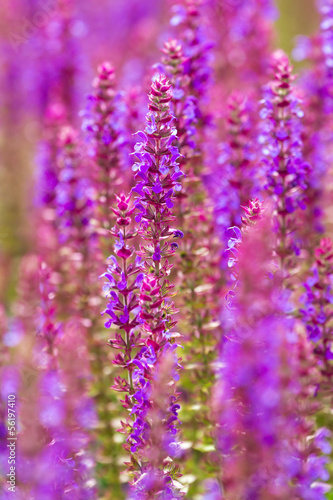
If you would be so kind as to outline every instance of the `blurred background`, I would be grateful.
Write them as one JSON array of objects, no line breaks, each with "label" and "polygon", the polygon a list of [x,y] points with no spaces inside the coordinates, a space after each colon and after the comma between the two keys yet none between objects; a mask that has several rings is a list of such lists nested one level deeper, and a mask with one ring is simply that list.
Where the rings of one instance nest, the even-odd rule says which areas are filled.
[{"label": "blurred background", "polygon": [[[64,0],[2,0],[0,8],[0,128],[0,299],[7,305],[11,302],[14,293],[17,269],[20,258],[34,246],[34,228],[29,215],[36,201],[34,197],[34,185],[38,170],[38,144],[43,135],[47,109],[55,94],[63,93],[63,101],[69,103],[73,114],[67,118],[74,124],[79,124],[79,111],[84,108],[96,67],[102,61],[109,60],[114,64],[118,75],[119,86],[125,89],[150,78],[149,68],[160,58],[159,50],[168,35],[170,0],[78,0],[74,1]],[[278,0],[279,17],[276,22],[276,44],[291,55],[296,35],[307,35],[318,31],[318,17],[313,0]],[[59,88],[59,75],[68,83],[67,88]]]}]

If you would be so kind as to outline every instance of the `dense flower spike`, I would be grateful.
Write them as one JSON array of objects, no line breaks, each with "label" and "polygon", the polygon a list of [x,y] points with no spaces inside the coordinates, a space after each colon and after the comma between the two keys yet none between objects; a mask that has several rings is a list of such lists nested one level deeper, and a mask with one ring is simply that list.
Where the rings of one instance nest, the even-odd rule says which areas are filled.
[{"label": "dense flower spike", "polygon": [[[306,195],[307,201],[307,208],[302,218],[307,228],[303,237],[312,256],[315,247],[319,244],[320,236],[325,230],[325,223],[324,218],[327,201],[325,188],[329,174],[328,169],[330,150],[330,143],[332,139],[331,122],[331,114],[333,103],[333,74],[330,65],[332,38],[332,2],[318,1],[317,4],[321,18],[321,31],[311,38],[302,36],[298,37],[298,42],[293,55],[296,60],[308,60],[311,65],[301,76],[300,85],[304,93],[304,103],[306,111],[304,118],[305,129],[303,133],[304,149],[304,157],[313,167],[308,175]],[[309,238],[309,227],[319,234],[315,237]]]},{"label": "dense flower spike", "polygon": [[38,191],[38,203],[44,206],[48,209],[54,209],[55,190],[58,182],[58,174],[56,160],[59,149],[58,139],[58,135],[61,128],[65,123],[65,111],[62,105],[57,104],[49,107],[46,113],[45,120],[45,128],[43,140],[40,142],[38,150],[37,161],[39,168]]},{"label": "dense flower spike", "polygon": [[[56,321],[55,290],[51,282],[52,274],[45,264],[40,263],[40,307],[35,319],[37,332],[36,339],[32,341],[33,349],[29,343],[24,343],[28,351],[26,358],[21,360],[24,365],[24,371],[30,383],[23,381],[20,396],[21,404],[21,418],[19,434],[20,444],[18,459],[18,474],[20,478],[18,493],[24,498],[31,499],[36,497],[54,499],[70,494],[74,499],[78,496],[88,500],[96,498],[95,481],[92,477],[93,473],[94,463],[89,454],[90,431],[97,425],[93,401],[87,396],[85,379],[88,375],[86,341],[84,333],[75,319],[61,325]],[[80,372],[75,371],[74,356],[80,363]],[[34,334],[33,330],[24,332],[29,336]],[[73,346],[74,350],[68,349],[68,344]]]},{"label": "dense flower spike", "polygon": [[[259,192],[259,179],[256,171],[257,163],[257,152],[254,137],[255,125],[254,114],[250,98],[243,94],[233,93],[229,99],[228,103],[226,139],[219,147],[219,154],[215,171],[211,176],[209,183],[214,194],[215,208],[217,215],[217,225],[222,238],[225,239],[226,229],[231,226],[241,226],[241,205],[246,203]],[[215,182],[218,175],[219,181]]]},{"label": "dense flower spike", "polygon": [[[136,331],[136,327],[140,326],[141,322],[139,315],[140,308],[138,295],[143,277],[141,270],[142,264],[134,251],[134,247],[129,245],[137,233],[131,224],[134,210],[130,198],[122,194],[117,199],[117,206],[113,211],[116,216],[116,226],[111,229],[111,234],[115,238],[114,251],[115,255],[111,255],[108,259],[108,265],[107,272],[102,275],[107,279],[103,289],[108,299],[108,304],[103,314],[109,317],[104,324],[108,329],[113,326],[118,329],[109,340],[109,344],[114,352],[113,363],[117,369],[111,372],[114,378],[112,389],[118,393],[125,392],[125,398],[122,402],[123,407],[128,411],[132,412],[136,404],[135,393],[141,390],[140,379],[134,380],[133,373],[137,368],[133,360],[141,357],[137,350],[144,347],[140,331]],[[114,457],[116,452],[113,439],[108,439],[111,429],[106,426],[105,435],[102,441],[105,451]],[[107,409],[107,388],[102,383],[103,396],[100,400],[100,408],[104,419],[112,419],[112,414]],[[133,424],[131,413],[128,418],[121,417],[121,433],[131,435]],[[117,374],[119,368],[127,372],[126,376]],[[130,452],[130,445],[126,443],[124,448]],[[117,485],[117,494],[122,494],[118,485]],[[113,465],[114,473],[118,469]]]},{"label": "dense flower spike", "polygon": [[333,315],[332,311],[333,295],[333,248],[331,239],[323,239],[315,252],[315,263],[312,270],[312,274],[307,280],[304,285],[306,291],[302,297],[303,306],[300,310],[301,315],[306,328],[308,337],[313,345],[313,351],[315,356],[318,360],[321,377],[319,392],[331,394],[332,390],[333,364],[333,326],[332,321]]},{"label": "dense flower spike", "polygon": [[178,144],[179,150],[182,156],[180,163],[185,165],[191,157],[195,154],[196,144],[196,131],[195,124],[197,124],[196,111],[197,99],[191,93],[191,89],[190,85],[191,81],[190,77],[186,73],[186,60],[181,42],[175,39],[172,39],[165,43],[162,51],[164,55],[162,58],[162,67],[173,85],[172,94],[173,111],[176,121]]},{"label": "dense flower spike", "polygon": [[[121,351],[115,357],[113,363],[128,371],[128,381],[120,377],[116,378],[113,387],[116,391],[125,392],[124,407],[130,409],[131,418],[122,424],[123,432],[129,434],[125,448],[134,456],[128,470],[134,473],[133,494],[138,496],[145,478],[153,474],[163,478],[165,474],[163,460],[169,456],[175,456],[176,449],[174,416],[178,414],[177,396],[173,389],[161,404],[166,414],[171,407],[171,416],[163,419],[161,430],[165,438],[164,451],[160,450],[163,458],[152,464],[149,460],[154,449],[151,426],[148,411],[155,411],[155,373],[164,373],[163,360],[167,356],[171,355],[175,380],[179,378],[176,373],[178,362],[174,352],[177,345],[173,340],[175,335],[170,331],[176,323],[172,316],[175,312],[170,301],[172,287],[166,278],[170,273],[171,265],[168,260],[178,246],[175,242],[165,240],[183,237],[182,231],[170,228],[169,223],[174,220],[171,210],[173,206],[174,190],[179,188],[179,178],[183,175],[176,161],[179,156],[178,149],[171,145],[175,135],[175,129],[170,126],[171,117],[169,105],[171,98],[170,86],[164,76],[153,81],[149,97],[150,101],[145,132],[139,132],[140,141],[134,150],[137,160],[133,167],[138,183],[132,191],[138,195],[135,201],[135,208],[130,208],[130,197],[121,196],[118,200],[117,208],[112,210],[117,218],[112,233],[117,239],[115,246],[116,256],[110,257],[110,265],[106,276],[109,282],[104,289],[111,299],[105,312],[110,317],[105,326],[115,325],[124,332],[124,337],[117,334],[110,342],[111,347]],[[127,244],[138,234],[142,243],[135,259],[135,249]],[[138,231],[129,228],[131,224],[131,215],[135,209],[137,214],[135,218],[139,226]],[[173,489],[170,477],[162,493]],[[165,477],[176,474],[178,470],[171,468]],[[137,498],[147,498],[148,491]],[[143,464],[138,468],[136,456]],[[168,384],[174,386],[172,377]],[[139,326],[141,331],[134,333]]]},{"label": "dense flower spike", "polygon": [[[327,167],[327,161],[329,153],[329,146],[331,135],[328,115],[324,112],[325,100],[323,96],[325,90],[322,86],[322,79],[318,78],[317,71],[322,65],[316,65],[314,71],[310,73],[311,84],[306,76],[302,79],[301,84],[305,92],[305,101],[307,113],[304,118],[304,129],[303,133],[304,151],[304,158],[314,167],[308,173],[306,181],[307,185],[305,192],[307,203],[306,209],[301,217],[307,228],[303,230],[302,237],[311,254],[313,253],[313,249],[319,242],[320,235],[324,233],[324,220],[326,196],[325,191],[325,185],[328,176]],[[318,234],[317,237],[309,238],[309,230],[310,226]]]},{"label": "dense flower spike", "polygon": [[177,431],[177,426],[179,422],[178,413],[180,406],[177,402],[174,392],[174,388],[170,381],[170,373],[173,373],[175,368],[175,356],[172,349],[165,349],[159,365],[156,369],[150,397],[153,403],[149,409],[147,415],[147,419],[150,423],[149,440],[149,447],[142,452],[146,463],[142,468],[142,472],[139,478],[135,483],[132,492],[129,497],[134,500],[147,500],[151,498],[170,500],[183,497],[183,495],[175,490],[172,479],[181,476],[177,467],[173,465],[172,461],[166,457],[174,457],[178,455],[178,445],[175,441],[175,435]]},{"label": "dense flower spike", "polygon": [[56,208],[60,242],[63,243],[70,241],[74,247],[79,250],[85,241],[89,239],[93,231],[90,227],[90,235],[89,233],[89,224],[91,224],[92,212],[92,200],[88,198],[92,191],[87,178],[87,173],[82,167],[83,161],[78,152],[79,146],[79,142],[75,130],[70,127],[64,127],[59,134],[59,145],[60,151],[58,157],[59,179],[56,191],[56,200],[57,204]]},{"label": "dense flower spike", "polygon": [[98,67],[98,74],[93,83],[94,91],[89,97],[87,108],[83,113],[84,119],[82,127],[86,131],[89,148],[89,155],[93,157],[94,163],[91,174],[91,179],[95,193],[97,209],[95,216],[105,237],[105,229],[109,229],[111,224],[110,215],[110,207],[112,202],[116,187],[120,185],[122,181],[121,166],[121,148],[123,144],[123,137],[120,125],[120,120],[119,101],[120,97],[115,88],[115,76],[114,69],[107,61]]},{"label": "dense flower spike", "polygon": [[[325,58],[325,62],[327,71],[327,75],[331,80],[333,76],[332,70],[333,58],[332,52],[333,34],[333,4],[331,0],[317,0],[319,10],[322,16],[321,28],[322,40],[322,48]],[[332,97],[332,95],[329,96]]]},{"label": "dense flower spike", "polygon": [[174,15],[171,20],[171,25],[179,27],[181,31],[181,38],[184,45],[183,49],[185,58],[184,63],[184,73],[189,77],[190,94],[196,98],[195,114],[198,121],[205,124],[209,118],[203,107],[207,102],[207,89],[209,85],[211,77],[211,68],[210,66],[212,42],[208,41],[206,33],[205,20],[203,14],[203,4],[202,0],[184,0],[181,4],[177,4],[173,7]]},{"label": "dense flower spike", "polygon": [[171,117],[169,104],[172,98],[170,90],[170,85],[164,77],[159,77],[153,83],[149,97],[150,101],[149,108],[150,112],[147,116],[147,125],[144,132],[138,132],[140,141],[135,148],[135,153],[137,160],[133,167],[138,182],[133,190],[137,194],[135,206],[139,213],[135,218],[137,222],[142,222],[139,232],[147,241],[152,241],[152,247],[142,247],[141,254],[145,258],[146,269],[148,273],[151,264],[156,269],[158,278],[166,271],[167,267],[158,271],[159,263],[174,253],[176,247],[169,243],[164,244],[161,238],[170,237],[173,233],[168,224],[174,220],[171,209],[174,205],[173,200],[175,191],[180,191],[181,187],[179,180],[182,174],[176,161],[179,157],[179,150],[172,145],[176,134],[176,129],[170,126]]},{"label": "dense flower spike", "polygon": [[[180,379],[177,374],[178,362],[176,354],[172,355],[178,345],[173,341],[176,335],[171,331],[176,324],[174,317],[176,312],[171,301],[173,285],[167,280],[172,266],[168,260],[179,246],[173,239],[183,238],[183,232],[169,227],[175,218],[172,212],[176,192],[181,189],[179,181],[183,174],[178,165],[179,151],[172,143],[176,135],[176,130],[171,124],[170,102],[172,98],[169,83],[164,76],[159,76],[153,81],[149,98],[150,102],[145,132],[139,132],[141,141],[135,149],[136,162],[133,167],[138,182],[133,191],[138,194],[135,203],[136,210],[140,213],[135,218],[140,224],[138,232],[144,243],[140,245],[139,255],[143,261],[143,270],[145,275],[141,288],[140,300],[141,306],[142,329],[147,339],[147,345],[155,362],[159,370],[169,352],[174,364],[169,381],[173,389],[164,402],[166,414],[169,407],[176,407],[177,396],[174,386],[174,381]],[[177,430],[172,416],[164,422],[166,443],[158,465],[161,473],[164,469],[163,460],[168,457],[174,457],[176,444],[175,437]],[[146,455],[151,453],[152,443],[149,443],[145,450]],[[173,472],[163,473],[172,477],[177,473],[175,468]],[[170,491],[174,489],[171,484]]]},{"label": "dense flower spike", "polygon": [[[179,157],[179,150],[172,145],[176,134],[176,129],[170,125],[172,118],[170,111],[170,103],[172,95],[170,90],[171,86],[164,76],[160,76],[153,83],[149,97],[150,103],[145,132],[138,132],[140,142],[136,144],[135,153],[137,160],[133,167],[138,182],[133,190],[138,195],[134,205],[139,213],[134,220],[138,222],[143,222],[139,231],[145,240],[152,242],[151,252],[148,247],[142,248],[141,253],[146,262],[146,270],[149,271],[149,265],[153,263],[156,271],[159,267],[159,263],[174,253],[175,247],[168,243],[163,244],[161,240],[173,234],[167,224],[175,219],[170,210],[174,205],[173,200],[175,192],[182,190],[178,180],[183,174],[176,161]],[[156,275],[158,276],[166,271],[161,269]]]},{"label": "dense flower spike", "polygon": [[72,36],[73,30],[78,20],[75,10],[75,2],[71,0],[59,0],[56,5],[51,6],[52,15],[44,17],[39,29],[32,41],[34,51],[33,62],[37,67],[31,75],[38,90],[37,95],[39,110],[43,116],[51,104],[59,104],[63,106],[66,114],[66,122],[73,123],[76,119],[78,99],[77,93],[82,60],[82,56],[76,39]]},{"label": "dense flower spike", "polygon": [[[183,406],[184,419],[182,427],[184,439],[193,442],[193,446],[201,452],[198,458],[198,473],[189,491],[190,496],[201,488],[200,484],[208,474],[212,474],[212,468],[209,463],[208,452],[213,445],[209,412],[207,405],[207,397],[214,378],[212,367],[216,352],[215,347],[216,310],[218,309],[215,291],[219,280],[218,261],[220,243],[214,232],[214,210],[204,181],[210,168],[210,162],[205,153],[205,140],[211,131],[211,118],[208,106],[212,84],[211,73],[211,53],[212,45],[206,21],[204,2],[198,1],[186,1],[174,7],[175,14],[171,21],[177,32],[178,40],[170,40],[164,45],[162,61],[174,88],[172,101],[181,156],[180,163],[186,176],[177,198],[176,211],[179,225],[184,233],[184,238],[179,243],[180,249],[175,266],[178,270],[180,292],[175,299],[177,308],[186,312],[182,317],[181,330],[187,334],[184,344],[184,374],[182,378],[182,388],[186,402]],[[191,453],[185,452],[183,469],[185,474],[192,474]],[[195,399],[201,407],[200,413],[190,403]],[[207,425],[207,431],[203,438],[201,431],[202,425]]]},{"label": "dense flower spike", "polygon": [[[93,224],[93,211],[94,207],[93,192],[88,176],[89,165],[84,157],[80,153],[81,144],[75,130],[70,127],[64,127],[60,130],[58,138],[59,150],[57,158],[58,183],[56,189],[56,218],[55,222],[61,260],[59,267],[61,278],[61,288],[62,300],[66,302],[67,296],[75,291],[76,300],[68,304],[67,314],[75,313],[81,315],[89,321],[89,315],[84,310],[87,302],[94,299],[98,302],[96,286],[96,266],[98,255],[98,250],[96,242],[96,229]],[[94,254],[95,260],[91,259]]]},{"label": "dense flower spike", "polygon": [[109,396],[109,386],[102,371],[110,364],[104,345],[106,341],[100,338],[98,317],[101,303],[100,291],[98,281],[102,258],[93,217],[95,205],[94,194],[89,176],[89,170],[91,163],[83,154],[84,149],[76,131],[69,127],[63,127],[60,132],[58,140],[60,147],[57,159],[57,166],[59,174],[59,180],[56,191],[56,220],[60,259],[59,266],[59,283],[57,295],[58,304],[61,304],[62,317],[71,318],[76,318],[78,332],[86,331],[87,344],[90,356],[90,369],[89,384],[93,389],[97,412],[100,420],[105,421],[105,425],[99,432],[99,440],[100,455],[112,460],[112,466],[108,465],[108,474],[117,476],[118,472],[115,462],[116,449],[113,441],[114,431],[111,421],[112,414],[108,408]]},{"label": "dense flower spike", "polygon": [[[222,470],[221,480],[224,494],[216,498],[249,498],[256,493],[263,497],[280,499],[297,497],[313,499],[322,498],[323,487],[315,481],[327,480],[327,472],[324,467],[326,460],[312,435],[314,427],[308,408],[304,412],[304,407],[311,399],[311,395],[303,391],[301,377],[305,377],[305,367],[300,365],[304,351],[298,355],[297,334],[294,330],[294,323],[285,314],[287,303],[286,297],[278,292],[279,278],[270,276],[272,249],[268,218],[258,223],[244,234],[237,265],[238,285],[232,309],[226,317],[225,323],[230,332],[221,345],[220,365],[214,400],[217,422],[216,435]],[[306,389],[314,392],[311,368],[307,373]],[[315,471],[311,470],[311,463],[316,463]]]},{"label": "dense flower spike", "polygon": [[297,237],[298,222],[297,218],[298,210],[307,207],[304,192],[307,186],[305,179],[311,167],[304,161],[302,154],[302,119],[304,112],[301,107],[301,103],[293,86],[294,76],[287,56],[282,52],[276,52],[273,61],[274,79],[264,90],[264,97],[260,114],[262,119],[262,126],[259,139],[264,157],[262,162],[267,180],[266,188],[274,201],[275,207],[273,218],[274,230],[276,234],[276,252],[282,272],[287,278],[289,270],[294,266],[294,254],[299,255],[300,251],[300,243]]},{"label": "dense flower spike", "polygon": [[[66,120],[66,113],[64,107],[58,103],[50,106],[46,113],[44,137],[38,147],[38,154],[37,158],[39,167],[37,183],[37,203],[38,207],[34,214],[34,219],[37,226],[36,245],[35,251],[42,259],[55,273],[59,273],[63,263],[61,254],[64,241],[60,235],[60,228],[62,221],[58,220],[59,214],[59,209],[57,197],[60,187],[58,188],[61,165],[61,157],[64,157],[64,142],[61,136],[61,130],[65,130]],[[62,305],[66,311],[68,303],[58,301],[58,306],[62,313]],[[57,292],[62,291],[62,287],[58,287]]]}]

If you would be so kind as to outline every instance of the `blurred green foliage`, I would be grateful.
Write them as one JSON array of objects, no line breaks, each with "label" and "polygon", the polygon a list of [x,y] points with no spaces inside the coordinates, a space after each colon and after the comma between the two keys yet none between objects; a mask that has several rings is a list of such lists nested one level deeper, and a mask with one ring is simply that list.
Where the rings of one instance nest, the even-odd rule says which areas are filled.
[{"label": "blurred green foliage", "polygon": [[277,35],[276,46],[290,54],[294,46],[294,40],[297,35],[310,35],[315,33],[318,29],[319,19],[315,4],[316,0],[278,0],[276,1],[280,14],[279,18],[276,23]]}]

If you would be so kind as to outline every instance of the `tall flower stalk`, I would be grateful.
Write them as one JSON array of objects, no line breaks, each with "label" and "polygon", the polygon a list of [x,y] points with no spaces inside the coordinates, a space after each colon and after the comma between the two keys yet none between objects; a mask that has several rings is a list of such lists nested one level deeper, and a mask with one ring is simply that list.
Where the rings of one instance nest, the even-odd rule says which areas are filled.
[{"label": "tall flower stalk", "polygon": [[[122,425],[122,432],[128,435],[124,448],[131,453],[131,462],[127,464],[129,472],[133,475],[132,488],[134,498],[146,499],[154,492],[156,498],[174,498],[177,494],[172,478],[177,477],[178,469],[167,458],[177,456],[178,448],[176,438],[179,407],[175,390],[175,382],[178,378],[178,360],[175,350],[178,345],[173,341],[177,335],[172,330],[176,323],[174,316],[176,312],[171,301],[173,286],[167,281],[172,265],[168,260],[174,253],[178,245],[169,239],[183,237],[182,232],[169,226],[176,219],[171,210],[174,205],[174,191],[180,188],[179,180],[182,174],[176,161],[179,156],[178,149],[172,145],[176,132],[171,123],[170,103],[171,99],[170,85],[165,77],[160,76],[153,81],[149,98],[150,102],[145,131],[138,133],[140,140],[135,149],[136,162],[133,167],[137,183],[133,190],[136,195],[133,209],[129,206],[130,198],[122,195],[114,212],[117,217],[117,226],[111,231],[117,239],[115,247],[117,257],[110,257],[111,264],[106,275],[109,282],[105,287],[110,299],[105,313],[111,317],[105,326],[117,325],[125,333],[110,340],[111,346],[124,352],[117,354],[113,362],[128,372],[128,378],[116,377],[113,388],[117,391],[127,393],[122,405],[130,411],[130,416]],[[158,415],[161,420],[162,446],[157,455],[154,437],[156,430],[148,414]],[[159,402],[155,398],[159,377],[167,377],[170,390]],[[164,359],[171,357],[172,363],[171,376],[164,372]],[[138,234],[140,249],[136,251],[127,242]],[[136,214],[135,219],[139,229],[128,230],[134,209]]]},{"label": "tall flower stalk", "polygon": [[328,238],[321,240],[320,245],[315,251],[315,262],[312,268],[312,274],[304,284],[305,292],[301,299],[302,305],[300,311],[302,319],[306,327],[308,339],[311,343],[314,355],[317,361],[321,376],[320,384],[318,388],[318,392],[323,395],[332,396],[333,361],[333,326],[332,322],[333,316],[332,310],[333,296],[333,250],[332,241]]},{"label": "tall flower stalk", "polygon": [[[306,191],[307,207],[302,217],[303,235],[309,254],[309,267],[315,248],[319,244],[321,236],[325,230],[325,214],[327,210],[328,200],[326,190],[326,186],[329,175],[329,166],[330,144],[332,137],[331,127],[332,95],[332,68],[330,67],[332,38],[333,34],[332,23],[332,3],[319,0],[317,6],[321,18],[320,31],[310,38],[302,36],[298,37],[297,44],[294,50],[294,56],[297,61],[308,60],[308,68],[301,73],[299,85],[304,95],[304,108],[306,112],[304,118],[304,128],[302,136],[304,144],[304,157],[313,167],[307,177],[307,187]],[[308,230],[313,227],[313,231]]]},{"label": "tall flower stalk", "polygon": [[75,2],[71,0],[60,0],[53,7],[51,15],[44,16],[44,21],[30,41],[34,50],[32,60],[35,67],[32,75],[38,91],[36,93],[39,100],[38,105],[43,116],[51,104],[61,104],[66,114],[66,121],[72,124],[76,121],[77,105],[77,92],[80,64],[82,60],[77,41],[73,35],[73,30],[78,20],[75,11]]},{"label": "tall flower stalk", "polygon": [[237,241],[237,285],[229,311],[224,317],[229,336],[222,341],[218,375],[213,403],[217,420],[216,436],[218,454],[216,458],[221,464],[221,491],[215,498],[232,499],[248,498],[254,495],[270,498],[324,498],[324,494],[329,488],[321,482],[328,480],[328,474],[325,468],[329,447],[323,445],[328,436],[326,429],[317,431],[311,413],[314,409],[312,401],[316,369],[307,352],[306,343],[303,350],[298,348],[303,344],[298,338],[295,323],[286,313],[289,307],[287,297],[281,291],[280,275],[272,275],[272,255],[273,247],[268,216],[254,225],[246,213],[247,229]]},{"label": "tall flower stalk", "polygon": [[[74,317],[69,323],[60,324],[56,319],[57,313],[54,301],[56,294],[51,282],[52,272],[45,264],[40,263],[40,306],[34,319],[37,330],[37,338],[24,339],[30,356],[22,361],[21,371],[24,381],[19,395],[20,407],[20,425],[19,432],[20,446],[18,459],[19,495],[28,499],[37,497],[55,499],[65,495],[80,496],[88,500],[96,497],[96,482],[94,478],[94,462],[90,455],[91,432],[96,423],[96,418],[93,401],[87,394],[86,379],[88,375],[87,356],[85,332]],[[81,369],[79,374],[74,368],[74,360],[79,360]],[[35,331],[25,331],[25,335],[31,337]]]},{"label": "tall flower stalk", "polygon": [[[90,252],[88,263],[94,262],[92,277],[96,284],[99,276],[105,265],[104,259],[109,255],[111,247],[108,236],[115,219],[111,206],[115,195],[124,179],[122,169],[122,148],[124,140],[121,127],[121,118],[120,95],[116,88],[116,81],[114,69],[109,62],[105,62],[98,67],[97,74],[93,82],[93,91],[88,97],[88,103],[86,109],[81,113],[83,117],[82,128],[85,135],[87,154],[89,158],[86,173],[88,178],[89,192],[89,200],[92,204],[89,225],[95,240],[89,242]],[[90,330],[90,349],[92,353],[93,389],[101,425],[99,436],[100,454],[97,471],[105,479],[101,489],[105,495],[111,495],[110,484],[114,485],[114,493],[121,496],[122,492],[119,477],[119,468],[116,462],[117,450],[117,445],[114,441],[116,424],[112,421],[119,416],[119,405],[116,397],[109,396],[109,387],[105,372],[109,370],[110,360],[108,354],[103,345],[107,340],[97,318],[97,312],[95,308],[101,306],[97,292],[91,303],[92,293],[84,294],[82,305],[82,311],[88,308],[92,313],[89,319],[91,323]],[[87,275],[84,281],[86,287],[88,283]]]},{"label": "tall flower stalk", "polygon": [[[255,170],[258,151],[255,140],[254,133],[256,126],[253,104],[249,96],[234,92],[228,100],[228,110],[225,118],[227,126],[225,140],[219,146],[219,155],[217,159],[217,164],[210,179],[209,184],[212,190],[215,203],[216,226],[222,240],[226,240],[228,227],[241,226],[242,208],[249,200],[260,192],[259,177]],[[215,181],[218,176],[218,182]]]},{"label": "tall flower stalk", "polygon": [[[93,209],[92,190],[87,173],[87,161],[79,152],[82,145],[75,130],[70,127],[63,127],[60,131],[58,137],[59,150],[56,163],[58,172],[58,183],[56,189],[55,209],[56,217],[55,221],[60,257],[59,269],[61,277],[60,298],[63,303],[63,308],[69,316],[73,314],[82,315],[82,321],[91,322],[91,314],[85,311],[88,302],[93,307],[94,299],[98,304],[97,289],[95,282],[96,268],[96,262],[92,259],[92,255],[96,254],[96,231],[93,225]],[[68,301],[68,296],[74,296],[76,300]]]},{"label": "tall flower stalk", "polygon": [[[310,68],[306,71],[301,82],[305,95],[307,112],[305,118],[306,126],[304,144],[306,157],[313,167],[308,179],[308,186],[306,194],[308,199],[308,207],[303,218],[306,228],[306,242],[310,252],[310,262],[315,248],[320,243],[320,234],[324,234],[325,224],[325,214],[327,210],[329,201],[325,189],[329,176],[329,169],[330,145],[332,138],[331,115],[333,107],[333,87],[332,54],[333,28],[332,24],[333,16],[333,3],[329,0],[317,0],[317,6],[320,16],[320,32],[309,40],[303,40],[299,47],[300,59],[307,58],[311,64]],[[311,226],[318,235],[309,238],[309,230]]]},{"label": "tall flower stalk", "polygon": [[179,28],[180,33],[179,38],[183,43],[184,57],[184,73],[188,78],[190,94],[196,98],[195,115],[201,126],[206,125],[209,119],[209,115],[204,109],[207,102],[207,90],[211,82],[211,68],[210,64],[212,43],[207,38],[204,13],[204,2],[201,0],[185,0],[181,3],[176,3],[173,8],[174,15],[171,19],[171,25]]},{"label": "tall flower stalk", "polygon": [[[177,135],[181,156],[180,161],[182,169],[186,175],[176,199],[176,211],[180,226],[184,234],[184,238],[180,243],[180,251],[177,261],[178,276],[180,291],[176,299],[176,306],[187,311],[182,317],[181,330],[187,332],[184,353],[184,374],[182,378],[182,388],[184,396],[182,415],[184,437],[196,451],[194,456],[189,451],[184,453],[184,471],[194,475],[195,479],[189,490],[190,494],[202,487],[200,484],[207,471],[211,474],[214,466],[210,461],[209,453],[214,447],[207,400],[213,377],[212,363],[215,358],[215,339],[217,299],[214,293],[219,276],[218,267],[219,242],[213,230],[213,208],[207,192],[204,181],[208,169],[203,145],[210,123],[208,100],[211,83],[210,53],[211,45],[206,32],[203,2],[190,0],[174,6],[174,16],[171,20],[172,25],[180,28],[178,40],[168,40],[163,49],[162,64],[173,85],[172,109],[176,119]],[[204,437],[201,432],[202,425],[209,426]],[[189,400],[199,402],[191,407]]]},{"label": "tall flower stalk", "polygon": [[197,122],[196,111],[197,99],[191,92],[190,84],[191,80],[189,76],[186,72],[186,63],[187,59],[184,53],[183,45],[181,41],[176,39],[171,39],[164,44],[160,67],[166,74],[172,84],[172,97],[173,113],[176,119],[178,146],[182,156],[180,160],[181,164],[186,164],[190,158],[196,154],[196,126]]},{"label": "tall flower stalk", "polygon": [[333,27],[332,23],[333,19],[333,4],[331,0],[317,0],[318,9],[321,15],[321,34],[322,50],[325,60],[326,73],[327,79],[326,84],[327,82],[325,105],[326,103],[326,112],[328,113],[332,111],[332,79],[333,75],[332,68],[333,59],[332,54],[333,32]]},{"label": "tall flower stalk", "polygon": [[97,229],[102,238],[102,244],[103,254],[107,255],[104,239],[113,222],[110,209],[114,195],[122,182],[121,153],[123,138],[120,125],[119,96],[115,87],[115,72],[110,63],[106,62],[99,66],[97,75],[93,82],[94,91],[89,97],[87,108],[82,114],[84,118],[82,126],[87,135],[88,153],[93,159],[91,174],[92,185],[95,191],[96,205],[95,214]]},{"label": "tall flower stalk", "polygon": [[285,279],[290,278],[290,273],[296,265],[295,255],[299,255],[302,245],[298,235],[298,216],[300,209],[306,209],[306,198],[304,192],[307,186],[306,177],[310,168],[303,158],[302,151],[302,119],[304,113],[301,107],[301,102],[293,86],[294,76],[287,56],[282,52],[276,52],[273,58],[274,80],[265,88],[261,111],[262,125],[259,139],[264,157],[262,162],[267,181],[265,186],[274,203],[273,222],[276,239],[275,251],[279,262],[280,267]]}]

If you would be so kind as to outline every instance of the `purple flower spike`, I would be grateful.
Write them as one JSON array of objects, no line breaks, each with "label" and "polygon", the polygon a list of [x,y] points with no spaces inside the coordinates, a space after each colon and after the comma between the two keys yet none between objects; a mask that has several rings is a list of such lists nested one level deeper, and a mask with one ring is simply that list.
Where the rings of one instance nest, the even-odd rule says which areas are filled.
[{"label": "purple flower spike", "polygon": [[312,268],[312,274],[304,284],[305,292],[301,298],[302,306],[299,311],[307,331],[308,337],[313,346],[313,352],[319,364],[321,374],[321,378],[319,392],[323,394],[332,394],[333,376],[333,370],[331,348],[333,340],[332,317],[332,304],[331,299],[333,276],[333,248],[332,241],[327,238],[321,240],[320,245],[315,251],[315,262]]}]

